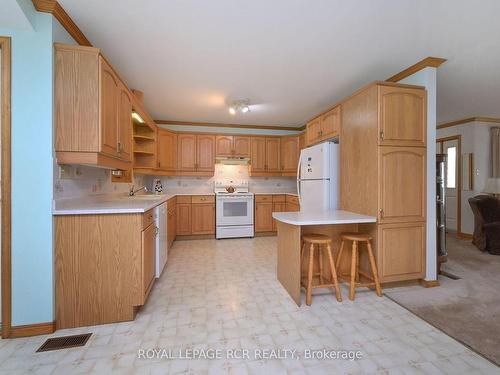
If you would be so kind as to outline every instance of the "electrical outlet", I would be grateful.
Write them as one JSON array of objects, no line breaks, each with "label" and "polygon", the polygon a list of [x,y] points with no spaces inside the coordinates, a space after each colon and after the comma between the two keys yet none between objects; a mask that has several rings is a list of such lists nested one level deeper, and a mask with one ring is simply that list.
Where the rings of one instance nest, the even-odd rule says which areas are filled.
[{"label": "electrical outlet", "polygon": [[59,168],[59,179],[61,180],[68,179],[72,179],[73,177],[72,170],[71,166],[67,165],[60,165]]}]

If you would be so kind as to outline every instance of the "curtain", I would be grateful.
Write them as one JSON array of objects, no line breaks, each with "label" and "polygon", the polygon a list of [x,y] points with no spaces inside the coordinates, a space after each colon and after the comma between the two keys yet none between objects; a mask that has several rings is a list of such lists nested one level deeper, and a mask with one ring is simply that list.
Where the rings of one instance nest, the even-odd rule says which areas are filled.
[{"label": "curtain", "polygon": [[491,177],[496,178],[500,178],[500,127],[491,127],[491,164],[492,168],[491,173]]}]

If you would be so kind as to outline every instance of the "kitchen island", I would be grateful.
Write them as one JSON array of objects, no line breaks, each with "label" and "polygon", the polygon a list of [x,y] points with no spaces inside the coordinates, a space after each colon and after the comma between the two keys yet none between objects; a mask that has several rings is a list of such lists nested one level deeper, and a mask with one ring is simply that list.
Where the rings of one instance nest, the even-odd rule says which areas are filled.
[{"label": "kitchen island", "polygon": [[[370,233],[376,230],[376,217],[358,214],[340,210],[330,210],[332,211],[314,212],[301,211],[297,212],[274,212],[273,217],[277,222],[278,240],[277,263],[277,278],[298,306],[301,306],[301,276],[303,271],[301,267],[301,236],[305,233],[316,233],[328,235],[332,238],[332,247],[336,258],[340,242],[339,235],[343,232],[355,232]],[[347,261],[349,257],[343,257],[346,262],[341,264],[337,272],[341,273],[348,269]],[[323,271],[323,276],[326,280],[331,278],[329,267],[325,267]],[[323,263],[328,264],[326,258]]]}]

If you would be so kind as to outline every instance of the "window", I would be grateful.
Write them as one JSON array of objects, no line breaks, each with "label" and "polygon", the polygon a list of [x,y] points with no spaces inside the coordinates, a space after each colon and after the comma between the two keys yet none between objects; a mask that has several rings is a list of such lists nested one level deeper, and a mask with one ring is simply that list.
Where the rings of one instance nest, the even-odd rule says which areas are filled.
[{"label": "window", "polygon": [[454,147],[448,147],[447,150],[447,160],[446,183],[446,188],[448,188],[452,189],[456,188],[456,164],[457,156],[456,158],[457,147],[453,146]]}]

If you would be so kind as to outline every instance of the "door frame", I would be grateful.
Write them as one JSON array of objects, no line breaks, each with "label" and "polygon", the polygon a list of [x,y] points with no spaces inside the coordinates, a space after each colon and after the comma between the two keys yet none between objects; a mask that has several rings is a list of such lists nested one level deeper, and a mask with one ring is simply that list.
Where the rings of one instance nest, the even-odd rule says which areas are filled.
[{"label": "door frame", "polygon": [[457,237],[463,237],[464,235],[461,230],[461,220],[462,188],[462,162],[461,145],[461,141],[462,135],[452,135],[454,136],[449,136],[436,139],[436,143],[443,143],[447,141],[457,140],[457,167],[456,165],[457,171],[457,232],[456,230]]},{"label": "door frame", "polygon": [[1,231],[1,300],[2,304],[1,309],[2,326],[1,333],[2,338],[9,338],[11,330],[11,37],[0,37],[1,69],[0,75],[1,91],[1,197],[1,222],[2,226]]}]

